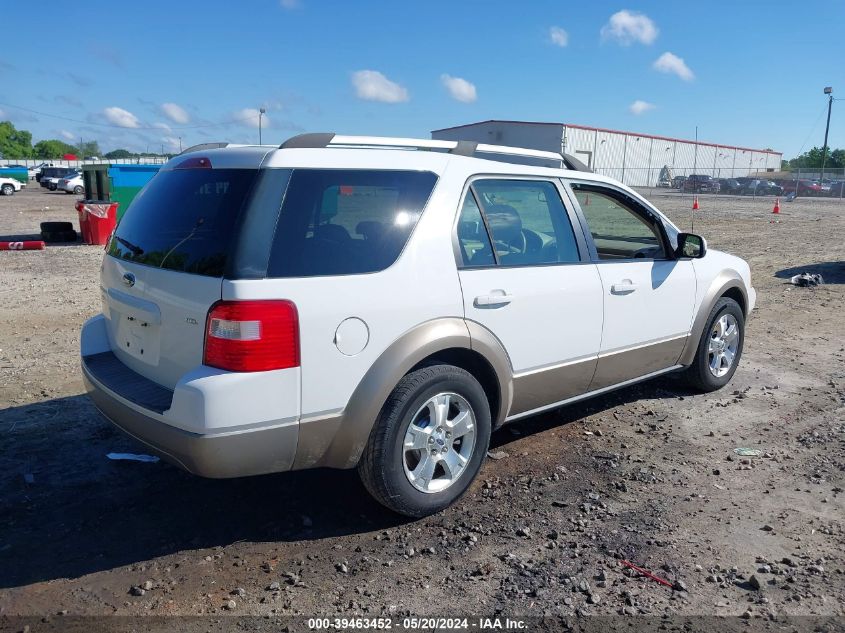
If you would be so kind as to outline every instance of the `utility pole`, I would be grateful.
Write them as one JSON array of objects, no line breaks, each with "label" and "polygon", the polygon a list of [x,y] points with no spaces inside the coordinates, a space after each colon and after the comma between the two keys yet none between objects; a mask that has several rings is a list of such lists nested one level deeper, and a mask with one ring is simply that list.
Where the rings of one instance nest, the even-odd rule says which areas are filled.
[{"label": "utility pole", "polygon": [[823,151],[821,173],[820,184],[824,177],[824,172],[826,160],[828,137],[831,114],[832,100],[833,102],[832,91],[832,87],[829,86],[824,88],[824,94],[828,94],[829,98],[827,120],[823,147]]},{"label": "utility pole", "polygon": [[266,113],[266,109],[264,107],[260,107],[259,112],[259,145],[263,144],[262,143],[262,118],[265,113]]},{"label": "utility pole", "polygon": [[182,151],[182,137],[180,136],[177,138],[179,139],[180,153],[181,155]]}]

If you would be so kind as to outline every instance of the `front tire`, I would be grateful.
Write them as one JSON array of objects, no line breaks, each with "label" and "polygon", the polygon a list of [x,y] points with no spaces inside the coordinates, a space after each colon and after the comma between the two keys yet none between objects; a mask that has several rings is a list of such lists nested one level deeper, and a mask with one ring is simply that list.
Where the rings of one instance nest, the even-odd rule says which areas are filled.
[{"label": "front tire", "polygon": [[10,196],[14,194],[15,192],[14,186],[10,184],[4,184],[0,190],[4,196]]},{"label": "front tire", "polygon": [[744,314],[738,303],[730,298],[722,296],[712,309],[701,337],[693,363],[685,371],[683,375],[690,386],[703,392],[711,392],[723,388],[732,378],[740,361],[744,344]]},{"label": "front tire", "polygon": [[421,517],[436,513],[447,507],[464,494],[480,469],[488,449],[491,431],[490,407],[484,390],[475,378],[465,370],[451,365],[430,365],[405,375],[385,403],[374,426],[358,467],[361,479],[370,494],[382,504],[397,513],[412,517]]}]

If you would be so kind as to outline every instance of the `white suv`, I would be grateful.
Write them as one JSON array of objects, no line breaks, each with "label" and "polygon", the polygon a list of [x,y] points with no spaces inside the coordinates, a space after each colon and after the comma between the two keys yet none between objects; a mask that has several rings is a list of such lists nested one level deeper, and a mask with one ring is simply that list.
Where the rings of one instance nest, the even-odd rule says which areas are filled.
[{"label": "white suv", "polygon": [[232,477],[315,467],[358,468],[366,487],[382,503],[400,513],[420,517],[448,506],[470,486],[485,457],[491,432],[506,423],[666,372],[681,371],[696,388],[714,391],[730,381],[742,353],[745,320],[756,302],[747,263],[737,257],[707,249],[703,238],[682,232],[638,193],[559,154],[471,143],[306,134],[275,147],[214,144],[193,148],[169,161],[135,199],[110,240],[101,270],[102,313],[84,324],[81,339],[82,369],[90,396],[104,415],[164,458],[193,473],[209,477]]}]

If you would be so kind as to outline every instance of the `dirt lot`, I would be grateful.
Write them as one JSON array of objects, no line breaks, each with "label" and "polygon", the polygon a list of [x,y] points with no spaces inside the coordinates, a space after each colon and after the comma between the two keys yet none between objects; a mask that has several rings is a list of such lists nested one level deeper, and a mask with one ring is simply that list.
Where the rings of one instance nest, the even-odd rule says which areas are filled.
[{"label": "dirt lot", "polygon": [[[102,419],[83,396],[77,364],[78,332],[84,320],[99,311],[98,272],[102,249],[83,245],[50,246],[46,251],[0,253],[0,610],[0,615],[97,614],[360,614],[364,615],[555,614],[845,614],[845,494],[845,206],[837,200],[805,200],[782,204],[781,216],[772,216],[772,200],[702,197],[694,228],[717,247],[749,259],[759,303],[748,325],[745,356],[731,385],[719,393],[697,396],[669,377],[509,426],[495,434],[493,450],[508,454],[487,464],[461,504],[426,520],[410,521],[394,516],[369,499],[353,472],[303,472],[229,481],[200,480],[163,463],[112,462],[104,456],[111,451],[144,451]],[[0,236],[37,233],[40,220],[74,219],[73,197],[33,187],[0,203]],[[654,201],[684,228],[689,229],[690,198],[668,193]],[[793,287],[784,279],[799,271],[822,272],[829,284],[813,290]],[[676,585],[674,590],[624,569],[622,558],[649,569]],[[736,447],[760,448],[763,456],[747,459],[733,454]]]}]

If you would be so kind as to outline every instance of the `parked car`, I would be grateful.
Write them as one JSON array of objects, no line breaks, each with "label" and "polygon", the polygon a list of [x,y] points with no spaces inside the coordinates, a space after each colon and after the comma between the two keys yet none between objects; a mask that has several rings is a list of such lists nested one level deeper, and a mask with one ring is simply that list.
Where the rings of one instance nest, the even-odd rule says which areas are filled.
[{"label": "parked car", "polygon": [[740,194],[744,186],[735,178],[723,178],[718,181],[720,186],[719,193],[728,194]]},{"label": "parked car", "polygon": [[28,175],[30,180],[34,180],[38,181],[40,178],[40,173],[43,168],[52,166],[52,163],[42,162],[41,164],[29,167],[28,168]]},{"label": "parked car", "polygon": [[55,177],[42,178],[41,186],[46,188],[50,191],[55,191],[58,189],[58,185],[63,176],[53,176]]},{"label": "parked car", "polygon": [[[81,334],[81,366],[88,393],[100,412],[163,458],[195,474],[210,477],[233,477],[316,467],[357,468],[368,491],[388,508],[413,517],[442,510],[465,493],[484,461],[492,431],[507,423],[676,370],[694,388],[711,392],[729,383],[743,351],[745,321],[756,303],[747,262],[709,248],[702,236],[683,232],[635,190],[550,152],[438,142],[441,151],[412,151],[431,147],[431,141],[305,134],[286,141],[277,149],[255,146],[202,148],[173,157],[136,197],[112,235],[101,268],[103,313],[85,322]],[[504,161],[561,160],[570,168],[550,169]]]},{"label": "parked car", "polygon": [[843,185],[845,185],[845,181],[835,181],[831,183],[830,189],[827,193],[828,196],[833,197],[837,197],[841,198],[845,196],[843,196]]},{"label": "parked car", "polygon": [[819,196],[823,195],[823,190],[819,183],[812,180],[801,179],[799,180],[782,180],[778,182],[782,187],[784,195],[793,194],[800,196]]},{"label": "parked car", "polygon": [[18,180],[13,178],[0,177],[0,193],[4,196],[9,196],[21,190],[25,185]]},{"label": "parked car", "polygon": [[80,171],[76,171],[68,174],[59,180],[57,188],[65,192],[66,193],[80,195],[84,193],[84,186],[82,172]]},{"label": "parked car", "polygon": [[672,187],[678,189],[682,189],[683,185],[686,180],[686,176],[675,176],[672,181]]},{"label": "parked car", "polygon": [[745,195],[763,196],[766,195],[781,195],[785,192],[783,187],[769,180],[754,179],[750,181],[743,187],[742,192]]},{"label": "parked car", "polygon": [[684,181],[682,190],[685,192],[694,192],[698,193],[717,192],[719,191],[719,183],[710,176],[708,175],[692,174]]},{"label": "parked car", "polygon": [[[50,189],[50,184],[58,185],[58,180],[65,176],[67,174],[77,170],[73,168],[67,167],[51,167],[43,167],[37,179],[41,187],[44,187]],[[49,181],[54,178],[56,179],[53,183]],[[50,190],[55,190],[55,186]]]}]

